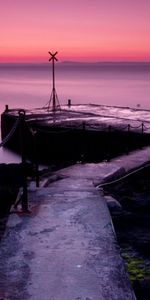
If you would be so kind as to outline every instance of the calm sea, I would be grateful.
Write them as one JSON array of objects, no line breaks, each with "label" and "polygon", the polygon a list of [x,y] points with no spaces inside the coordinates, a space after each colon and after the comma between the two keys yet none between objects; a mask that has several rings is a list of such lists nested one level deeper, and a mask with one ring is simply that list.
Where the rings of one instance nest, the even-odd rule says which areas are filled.
[{"label": "calm sea", "polygon": [[[56,88],[58,97],[61,104],[66,104],[69,98],[71,99],[73,104],[89,104],[87,103],[134,107],[132,108],[139,107],[147,109],[150,109],[150,63],[82,63],[64,62],[62,63],[56,63],[55,71],[56,79]],[[47,63],[48,64],[0,64],[0,113],[4,110],[6,104],[8,104],[10,108],[24,108],[43,107],[49,100],[52,87],[52,74],[51,64]],[[0,163],[4,161],[8,162],[8,154],[6,154],[6,149],[0,152]]]}]

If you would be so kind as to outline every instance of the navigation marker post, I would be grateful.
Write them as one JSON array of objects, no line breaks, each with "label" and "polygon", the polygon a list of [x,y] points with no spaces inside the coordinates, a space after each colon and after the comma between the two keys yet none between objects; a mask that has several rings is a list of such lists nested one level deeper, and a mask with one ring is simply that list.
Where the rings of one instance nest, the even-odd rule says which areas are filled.
[{"label": "navigation marker post", "polygon": [[53,83],[52,90],[49,102],[47,104],[47,109],[48,111],[51,110],[54,112],[61,109],[57,94],[55,86],[55,61],[59,61],[58,60],[56,57],[56,55],[58,52],[53,53],[49,52],[47,53],[49,53],[51,57],[50,57],[49,61],[52,61],[52,77]]}]

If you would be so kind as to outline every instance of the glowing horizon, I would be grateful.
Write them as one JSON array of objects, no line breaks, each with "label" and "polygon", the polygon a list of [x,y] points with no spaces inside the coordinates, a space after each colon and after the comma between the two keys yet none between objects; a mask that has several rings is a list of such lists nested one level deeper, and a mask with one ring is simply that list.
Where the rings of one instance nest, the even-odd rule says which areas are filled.
[{"label": "glowing horizon", "polygon": [[98,0],[76,0],[76,2],[69,0],[62,0],[56,3],[50,0],[40,0],[36,3],[32,0],[26,0],[26,2],[18,0],[2,0],[1,7],[0,32],[1,41],[0,50],[0,62],[47,62],[48,58],[48,51],[58,51],[58,59],[61,61],[86,61],[90,62],[101,61],[150,61],[150,41],[149,37],[150,29],[150,0],[128,0],[124,1],[116,0],[109,0],[101,2]]}]

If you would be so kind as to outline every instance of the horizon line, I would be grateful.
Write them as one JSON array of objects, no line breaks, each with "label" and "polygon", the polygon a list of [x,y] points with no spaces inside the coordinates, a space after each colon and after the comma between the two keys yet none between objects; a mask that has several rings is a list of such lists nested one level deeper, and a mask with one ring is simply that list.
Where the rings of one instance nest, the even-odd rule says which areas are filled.
[{"label": "horizon line", "polygon": [[[110,60],[100,61],[102,60],[96,61],[83,61],[67,60],[61,60],[63,61],[58,61],[57,64],[65,63],[68,64],[66,63],[81,64],[96,64],[100,63],[101,64],[106,63],[104,64],[110,63],[114,63],[119,64],[123,63],[124,64],[131,64],[135,63],[133,64],[140,63],[150,63],[150,60],[127,60],[129,61],[125,60],[120,61],[116,60]],[[0,61],[0,64],[29,64],[34,65],[41,64],[45,65],[43,64],[48,64],[48,62],[38,62],[32,61],[34,62],[30,61],[26,62],[22,61],[17,62],[13,61]]]}]

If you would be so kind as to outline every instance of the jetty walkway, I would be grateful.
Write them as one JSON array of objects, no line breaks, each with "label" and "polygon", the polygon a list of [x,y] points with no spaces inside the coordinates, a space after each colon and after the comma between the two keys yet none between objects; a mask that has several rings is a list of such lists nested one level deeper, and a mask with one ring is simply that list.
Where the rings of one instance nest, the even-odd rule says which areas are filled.
[{"label": "jetty walkway", "polygon": [[58,171],[43,184],[47,187],[34,188],[29,187],[29,200],[31,213],[27,216],[20,213],[11,213],[7,225],[5,233],[0,244],[0,299],[23,300],[111,300],[134,300],[135,296],[130,284],[123,260],[120,255],[120,251],[118,246],[109,211],[102,193],[95,187],[107,178],[116,178],[149,161],[150,153],[150,148],[146,148],[131,154],[115,159],[108,163],[104,162],[97,164],[78,164]]}]

